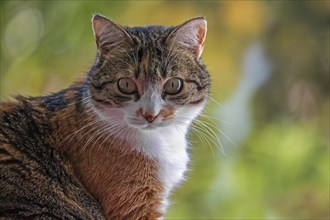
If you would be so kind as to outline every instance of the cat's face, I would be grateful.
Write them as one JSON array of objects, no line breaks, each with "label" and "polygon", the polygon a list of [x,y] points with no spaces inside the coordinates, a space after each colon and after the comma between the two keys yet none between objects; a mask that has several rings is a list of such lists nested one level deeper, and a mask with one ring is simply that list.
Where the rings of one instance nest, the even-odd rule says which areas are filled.
[{"label": "cat's face", "polygon": [[144,130],[174,125],[188,124],[197,116],[204,106],[209,92],[209,76],[205,66],[201,63],[200,58],[206,33],[206,21],[202,18],[195,18],[177,27],[152,26],[144,27],[124,28],[103,17],[96,15],[93,19],[93,28],[98,50],[98,54],[96,62],[89,73],[90,93],[93,106],[102,119],[119,126],[127,126]]}]

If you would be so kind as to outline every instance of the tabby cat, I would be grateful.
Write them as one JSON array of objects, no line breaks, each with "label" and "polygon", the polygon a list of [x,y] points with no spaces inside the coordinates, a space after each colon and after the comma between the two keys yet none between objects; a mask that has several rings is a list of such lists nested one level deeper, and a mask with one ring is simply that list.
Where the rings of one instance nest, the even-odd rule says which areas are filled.
[{"label": "tabby cat", "polygon": [[92,24],[97,47],[97,54],[95,62],[84,79],[61,91],[48,96],[34,97],[17,97],[15,102],[2,102],[0,109],[0,219],[150,219],[161,219],[166,211],[170,191],[183,180],[189,158],[187,152],[188,145],[186,135],[193,120],[202,110],[209,94],[209,75],[200,58],[203,48],[207,28],[205,19],[200,17],[192,19],[178,26],[172,27],[159,26],[127,27],[121,26],[100,15],[93,15]]}]

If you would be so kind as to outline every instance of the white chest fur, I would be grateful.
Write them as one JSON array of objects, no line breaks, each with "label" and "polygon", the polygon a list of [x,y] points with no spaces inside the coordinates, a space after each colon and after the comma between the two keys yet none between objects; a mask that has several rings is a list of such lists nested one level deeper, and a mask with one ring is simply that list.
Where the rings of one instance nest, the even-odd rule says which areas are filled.
[{"label": "white chest fur", "polygon": [[161,182],[163,183],[164,191],[163,211],[165,211],[168,204],[167,198],[171,190],[181,182],[184,178],[184,172],[186,171],[189,158],[187,153],[186,128],[182,127],[173,127],[169,126],[164,128],[159,128],[155,130],[145,131],[141,132],[137,137],[138,141],[137,147],[149,157],[157,161],[159,177]]}]

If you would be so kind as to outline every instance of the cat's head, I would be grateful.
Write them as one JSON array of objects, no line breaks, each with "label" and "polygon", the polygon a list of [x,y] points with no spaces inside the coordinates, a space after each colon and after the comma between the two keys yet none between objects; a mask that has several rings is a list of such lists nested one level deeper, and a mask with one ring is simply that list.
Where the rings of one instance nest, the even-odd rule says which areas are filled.
[{"label": "cat's head", "polygon": [[208,73],[200,58],[203,48],[207,27],[205,18],[195,18],[175,27],[156,26],[134,27],[123,27],[99,15],[95,15],[92,20],[93,29],[98,51],[96,61],[89,73],[89,90],[93,107],[102,119],[119,125],[123,125],[144,130],[173,125],[188,125],[197,116],[204,106],[208,96],[210,86]]}]

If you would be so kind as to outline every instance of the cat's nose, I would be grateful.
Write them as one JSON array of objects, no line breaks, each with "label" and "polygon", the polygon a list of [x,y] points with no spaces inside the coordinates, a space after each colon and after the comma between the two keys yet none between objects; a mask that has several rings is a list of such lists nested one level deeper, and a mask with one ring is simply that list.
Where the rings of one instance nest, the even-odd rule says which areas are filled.
[{"label": "cat's nose", "polygon": [[157,116],[158,115],[148,114],[150,113],[145,113],[144,116],[149,123],[152,123]]}]

